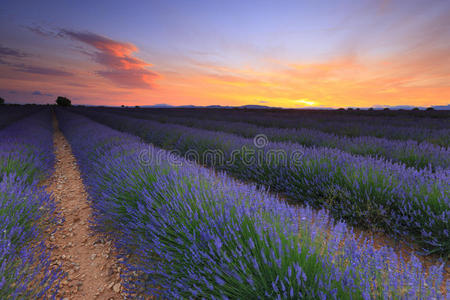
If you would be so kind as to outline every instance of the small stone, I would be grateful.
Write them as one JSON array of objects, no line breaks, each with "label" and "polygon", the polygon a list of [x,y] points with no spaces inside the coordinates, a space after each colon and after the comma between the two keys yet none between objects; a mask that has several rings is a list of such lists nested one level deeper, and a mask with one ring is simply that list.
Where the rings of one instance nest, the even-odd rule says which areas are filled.
[{"label": "small stone", "polygon": [[96,254],[92,254],[91,256],[91,260],[94,260],[96,258]]},{"label": "small stone", "polygon": [[121,286],[120,283],[116,283],[113,287],[113,290],[115,293],[119,293],[120,291]]},{"label": "small stone", "polygon": [[95,240],[93,244],[95,245],[98,244],[103,244],[104,242],[104,240],[100,238],[101,239],[97,239],[96,242]]}]

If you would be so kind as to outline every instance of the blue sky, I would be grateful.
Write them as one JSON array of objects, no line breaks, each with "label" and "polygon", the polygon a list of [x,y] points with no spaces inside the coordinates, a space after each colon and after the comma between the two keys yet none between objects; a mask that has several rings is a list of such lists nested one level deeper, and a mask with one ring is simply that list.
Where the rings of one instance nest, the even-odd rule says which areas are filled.
[{"label": "blue sky", "polygon": [[[25,101],[48,102],[53,97],[32,95],[37,90],[46,95],[65,94],[82,103],[115,104],[125,103],[138,105],[159,103],[182,104],[257,104],[261,101],[276,106],[296,107],[304,105],[323,106],[418,105],[448,104],[449,98],[450,5],[450,1],[133,1],[128,3],[120,1],[7,1],[0,10],[0,72],[0,96],[16,102]],[[131,57],[141,60],[139,64],[129,65],[124,63]],[[111,49],[122,44],[130,45],[121,53]],[[102,60],[105,56],[121,58],[121,63]],[[80,34],[90,34],[89,39],[79,38]],[[102,47],[94,40],[104,41]],[[105,49],[105,42],[113,48]]]}]

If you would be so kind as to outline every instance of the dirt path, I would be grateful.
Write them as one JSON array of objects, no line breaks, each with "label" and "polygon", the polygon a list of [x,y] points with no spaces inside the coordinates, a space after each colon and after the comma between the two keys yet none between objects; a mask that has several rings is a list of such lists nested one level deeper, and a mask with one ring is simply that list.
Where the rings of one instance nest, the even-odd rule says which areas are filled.
[{"label": "dirt path", "polygon": [[53,194],[57,207],[57,211],[64,220],[57,226],[56,230],[49,238],[48,246],[52,248],[52,264],[59,265],[66,275],[61,282],[58,298],[69,299],[122,299],[120,279],[120,269],[115,258],[110,241],[106,241],[103,237],[95,234],[89,227],[89,221],[91,214],[91,209],[88,202],[86,192],[74,157],[69,144],[58,128],[57,120],[54,118],[54,144],[56,160],[55,170],[48,189]]}]

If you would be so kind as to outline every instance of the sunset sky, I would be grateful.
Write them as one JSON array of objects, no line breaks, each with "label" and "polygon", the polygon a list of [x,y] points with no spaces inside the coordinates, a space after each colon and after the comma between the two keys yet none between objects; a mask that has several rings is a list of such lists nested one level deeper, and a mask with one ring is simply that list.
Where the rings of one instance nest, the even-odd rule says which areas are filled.
[{"label": "sunset sky", "polygon": [[252,104],[298,108],[305,107],[368,107],[378,105],[404,105],[419,106],[446,105],[450,103],[450,1],[319,1],[308,0],[286,1],[195,1],[22,1],[3,1],[0,10],[0,97],[11,103],[51,103],[60,95],[67,96],[76,104],[113,105],[149,105],[161,103],[175,105],[239,105]]}]

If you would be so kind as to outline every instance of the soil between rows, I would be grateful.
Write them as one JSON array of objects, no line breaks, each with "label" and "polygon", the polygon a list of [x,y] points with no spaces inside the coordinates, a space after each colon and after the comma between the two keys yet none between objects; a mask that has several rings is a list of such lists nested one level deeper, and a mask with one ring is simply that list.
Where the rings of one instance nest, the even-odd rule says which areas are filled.
[{"label": "soil between rows", "polygon": [[57,298],[68,299],[124,299],[120,278],[120,266],[114,254],[114,249],[110,241],[94,232],[90,227],[92,212],[76,161],[69,144],[59,129],[56,117],[53,121],[54,132],[55,170],[47,190],[52,193],[57,207],[56,211],[61,219],[55,231],[50,234],[47,246],[52,249],[51,261],[54,267],[60,267],[65,275],[60,284],[60,288]]}]

